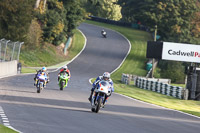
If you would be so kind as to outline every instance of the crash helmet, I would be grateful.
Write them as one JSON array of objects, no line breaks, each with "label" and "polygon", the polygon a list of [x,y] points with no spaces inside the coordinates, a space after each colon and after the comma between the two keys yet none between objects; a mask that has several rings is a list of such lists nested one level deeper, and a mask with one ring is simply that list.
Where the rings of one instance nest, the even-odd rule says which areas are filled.
[{"label": "crash helmet", "polygon": [[67,70],[68,69],[67,65],[62,68],[65,70]]},{"label": "crash helmet", "polygon": [[46,67],[42,67],[42,71],[45,72],[46,71]]},{"label": "crash helmet", "polygon": [[110,73],[108,72],[104,72],[103,77],[104,80],[109,80],[110,76]]}]

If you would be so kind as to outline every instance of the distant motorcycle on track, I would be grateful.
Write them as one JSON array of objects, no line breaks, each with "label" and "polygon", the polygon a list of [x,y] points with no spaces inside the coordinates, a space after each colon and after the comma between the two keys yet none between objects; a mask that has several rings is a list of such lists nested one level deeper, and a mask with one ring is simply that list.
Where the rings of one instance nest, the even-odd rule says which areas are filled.
[{"label": "distant motorcycle on track", "polygon": [[107,38],[107,34],[106,31],[102,30],[101,33],[104,38]]}]

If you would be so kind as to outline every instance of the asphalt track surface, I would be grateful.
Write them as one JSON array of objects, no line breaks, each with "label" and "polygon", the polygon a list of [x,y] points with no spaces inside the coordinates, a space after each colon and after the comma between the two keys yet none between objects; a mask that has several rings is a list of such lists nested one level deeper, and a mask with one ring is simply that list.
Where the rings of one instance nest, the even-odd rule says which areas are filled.
[{"label": "asphalt track surface", "polygon": [[110,30],[107,30],[108,38],[102,38],[100,32],[102,28],[86,24],[82,24],[79,28],[85,35],[87,39],[87,44],[85,49],[80,56],[71,63],[68,66],[71,71],[72,78],[69,83],[69,86],[62,91],[59,90],[57,83],[57,72],[50,73],[50,82],[45,90],[44,90],[39,94],[36,93],[36,89],[33,85],[33,79],[34,75],[22,75],[0,79],[0,106],[4,109],[6,116],[7,116],[12,127],[24,133],[100,133],[104,132],[115,133],[200,133],[200,119],[195,117],[171,110],[148,104],[122,96],[114,93],[110,98],[105,108],[101,109],[99,113],[92,113],[90,109],[90,105],[87,99],[89,95],[91,87],[88,81],[90,78],[99,76],[105,71],[111,72],[116,68],[117,68],[124,58],[129,48],[128,42],[119,34]]}]

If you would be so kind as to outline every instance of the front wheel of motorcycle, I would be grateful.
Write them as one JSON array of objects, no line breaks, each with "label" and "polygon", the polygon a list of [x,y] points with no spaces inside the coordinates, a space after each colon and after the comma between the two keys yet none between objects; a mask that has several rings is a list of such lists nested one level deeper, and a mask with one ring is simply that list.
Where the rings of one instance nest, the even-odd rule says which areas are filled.
[{"label": "front wheel of motorcycle", "polygon": [[37,86],[37,93],[40,93],[40,84],[38,88]]},{"label": "front wheel of motorcycle", "polygon": [[95,112],[95,108],[91,108],[91,111],[94,112]]},{"label": "front wheel of motorcycle", "polygon": [[96,108],[95,112],[98,113],[100,109],[102,101],[102,98],[99,98],[97,102]]},{"label": "front wheel of motorcycle", "polygon": [[65,83],[62,79],[61,84],[60,90],[63,90]]}]

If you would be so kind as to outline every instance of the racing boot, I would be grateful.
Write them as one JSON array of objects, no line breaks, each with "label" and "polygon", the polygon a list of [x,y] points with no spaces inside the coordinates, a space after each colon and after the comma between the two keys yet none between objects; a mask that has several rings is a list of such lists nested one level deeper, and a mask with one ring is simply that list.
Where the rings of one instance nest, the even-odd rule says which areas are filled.
[{"label": "racing boot", "polygon": [[107,102],[108,98],[107,96],[106,100],[104,100],[102,108],[104,108]]},{"label": "racing boot", "polygon": [[91,103],[93,92],[95,92],[91,90],[91,93],[89,98],[88,99]]}]

